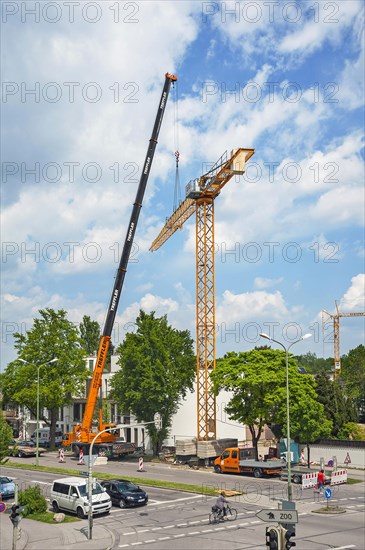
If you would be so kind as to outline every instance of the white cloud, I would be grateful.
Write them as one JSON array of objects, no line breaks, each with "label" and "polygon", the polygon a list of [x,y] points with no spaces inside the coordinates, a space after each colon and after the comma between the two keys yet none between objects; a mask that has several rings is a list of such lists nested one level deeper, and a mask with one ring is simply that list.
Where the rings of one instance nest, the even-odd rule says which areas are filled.
[{"label": "white cloud", "polygon": [[216,317],[218,324],[228,319],[232,323],[236,321],[261,319],[266,317],[269,320],[273,319],[275,320],[282,319],[288,316],[289,310],[285,303],[282,293],[278,291],[271,293],[263,291],[246,292],[239,294],[235,294],[227,289],[218,304]]},{"label": "white cloud", "polygon": [[351,278],[351,285],[345,293],[341,299],[339,308],[341,313],[342,309],[345,312],[365,312],[365,274],[361,273]]},{"label": "white cloud", "polygon": [[[361,121],[347,111],[360,107],[363,54],[361,48],[360,2],[339,3],[339,23],[323,23],[323,15],[331,16],[331,7],[320,9],[321,23],[312,21],[316,4],[299,3],[304,15],[295,25],[284,18],[282,10],[295,8],[276,6],[275,21],[270,22],[268,7],[261,3],[262,15],[254,24],[243,15],[253,16],[254,4],[231,2],[230,7],[239,10],[239,21],[229,14],[224,21],[221,14],[230,4],[212,3],[219,11],[202,23],[202,5],[196,2],[138,2],[137,24],[113,23],[111,4],[102,3],[103,17],[99,24],[20,24],[7,27],[4,73],[7,81],[25,82],[30,90],[36,81],[41,85],[41,101],[10,96],[3,106],[8,137],[4,158],[19,162],[19,173],[4,186],[3,235],[7,256],[3,263],[6,319],[29,324],[39,309],[47,306],[68,309],[73,319],[80,320],[85,313],[103,323],[105,313],[104,286],[107,294],[119,257],[166,70],[179,73],[180,171],[182,188],[189,179],[200,175],[207,163],[214,163],[224,151],[240,146],[256,148],[251,164],[257,167],[244,177],[232,179],[215,203],[215,240],[220,249],[253,242],[263,249],[265,242],[305,242],[309,247],[317,242],[325,255],[326,238],[343,243],[359,241],[358,226],[362,222],[363,150]],[[138,274],[127,281],[133,291],[125,295],[125,308],[117,318],[118,328],[123,336],[125,324],[134,321],[140,307],[166,314],[181,328],[189,327],[195,335],[194,277],[195,221],[192,217],[180,235],[152,259],[145,254],[166,218],[174,177],[174,96],[171,92],[136,235]],[[219,319],[244,319],[247,312],[263,318],[284,319],[303,315],[303,306],[292,305],[289,292],[302,283],[302,272],[290,274],[289,266],[285,273],[286,293],[240,292],[236,273],[223,296],[217,297]],[[29,169],[38,161],[42,169],[48,161],[60,164],[63,176],[55,182],[29,177],[22,183],[20,163],[24,161]],[[260,271],[251,274],[257,289],[262,290],[281,281],[281,273]],[[63,93],[60,102],[43,101],[42,91],[46,82],[57,81]],[[300,70],[304,80],[297,102],[285,96],[291,77]],[[99,102],[85,101],[85,84],[96,82],[102,92]],[[337,103],[330,103],[322,85],[330,79],[338,83]],[[92,162],[101,168],[101,176],[93,181],[85,173],[85,165]],[[263,93],[257,101],[248,100],[248,83],[254,83]],[[311,69],[314,63],[320,86],[319,98],[315,98]],[[75,101],[70,103],[64,82],[75,82]],[[301,175],[297,181],[290,180],[289,162],[297,165]],[[203,91],[209,80],[215,85],[214,92],[204,98]],[[72,182],[65,162],[77,162]],[[358,257],[353,250],[346,250],[346,262],[355,262]],[[270,98],[267,81],[279,82]],[[233,88],[239,83],[238,97],[223,92]],[[326,275],[314,281],[326,289]],[[272,180],[268,166],[278,161]],[[61,253],[56,262],[47,255]],[[301,292],[308,292],[305,280]]]},{"label": "white cloud", "polygon": [[267,278],[261,277],[255,277],[254,282],[254,287],[260,289],[269,288],[273,286],[275,286],[282,283],[284,279],[281,277],[274,279]]}]

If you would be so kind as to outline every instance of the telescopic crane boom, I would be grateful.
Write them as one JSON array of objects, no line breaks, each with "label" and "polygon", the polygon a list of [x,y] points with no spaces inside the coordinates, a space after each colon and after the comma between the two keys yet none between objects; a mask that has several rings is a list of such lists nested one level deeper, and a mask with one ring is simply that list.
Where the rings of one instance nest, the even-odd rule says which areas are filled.
[{"label": "telescopic crane boom", "polygon": [[[128,227],[121,257],[106,317],[105,323],[98,350],[96,363],[87,399],[85,411],[81,425],[74,426],[73,430],[64,437],[63,445],[68,446],[74,442],[91,443],[96,434],[91,431],[93,418],[99,389],[101,385],[102,375],[105,365],[113,327],[126,272],[130,254],[148,179],[166,106],[172,82],[177,80],[177,76],[166,73],[164,85],[153,129],[144,163],[140,180]],[[114,442],[115,434],[106,431],[96,442]],[[102,414],[100,410],[99,425],[99,431],[109,428],[113,428],[115,424],[103,424]]]}]

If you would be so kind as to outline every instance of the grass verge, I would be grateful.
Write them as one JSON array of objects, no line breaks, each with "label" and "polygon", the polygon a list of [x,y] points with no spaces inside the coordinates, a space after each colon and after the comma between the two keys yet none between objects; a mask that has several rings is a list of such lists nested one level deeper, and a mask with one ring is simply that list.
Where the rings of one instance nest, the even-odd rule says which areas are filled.
[{"label": "grass verge", "polygon": [[[42,513],[36,513],[26,516],[26,519],[29,519],[55,525],[58,523],[53,519],[55,513],[51,512],[44,512]],[[62,524],[76,522],[80,521],[79,518],[65,514],[65,519],[61,522]]]},{"label": "grass verge", "polygon": [[360,483],[363,481],[359,479],[349,478],[348,477],[347,484],[351,485],[353,484]]},{"label": "grass verge", "polygon": [[[93,472],[93,477],[100,479],[128,479],[137,484],[143,483],[143,486],[157,487],[161,488],[170,489],[196,493],[200,494],[216,496],[218,490],[212,486],[187,484],[179,482],[158,480],[143,478],[143,480],[139,477],[123,476],[119,476],[115,474],[101,474],[98,472]],[[65,475],[76,476],[80,477],[80,471],[78,470],[53,467],[43,466],[38,466],[27,464],[23,464],[7,462],[6,466],[8,467],[26,470],[34,470]]]},{"label": "grass verge", "polygon": [[338,506],[326,506],[316,510],[311,511],[314,513],[325,514],[335,514],[344,513],[347,511],[343,508]]}]

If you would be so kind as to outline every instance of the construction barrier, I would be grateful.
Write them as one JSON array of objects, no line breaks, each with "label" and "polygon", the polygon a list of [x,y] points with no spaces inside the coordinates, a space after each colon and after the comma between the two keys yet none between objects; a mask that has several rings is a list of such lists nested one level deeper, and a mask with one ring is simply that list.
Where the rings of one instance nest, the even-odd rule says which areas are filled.
[{"label": "construction barrier", "polygon": [[341,484],[343,483],[347,483],[347,470],[338,470],[331,473],[331,480],[330,484],[333,485]]},{"label": "construction barrier", "polygon": [[139,469],[137,471],[141,472],[145,471],[143,469],[143,457],[139,457]]},{"label": "construction barrier", "polygon": [[61,448],[59,451],[59,463],[65,463],[64,452],[65,451]]},{"label": "construction barrier", "polygon": [[81,449],[80,448],[79,457],[78,465],[83,465],[85,464],[83,456],[83,450]]},{"label": "construction barrier", "polygon": [[314,473],[304,474],[302,476],[302,489],[305,489],[313,487],[317,487],[317,479],[318,473],[316,472],[312,472]]}]

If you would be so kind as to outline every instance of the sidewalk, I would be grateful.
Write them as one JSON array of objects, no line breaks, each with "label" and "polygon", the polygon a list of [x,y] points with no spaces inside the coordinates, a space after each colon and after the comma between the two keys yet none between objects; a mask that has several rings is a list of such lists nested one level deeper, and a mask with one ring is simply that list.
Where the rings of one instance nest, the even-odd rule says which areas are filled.
[{"label": "sidewalk", "polygon": [[[60,549],[67,550],[108,550],[113,548],[115,540],[113,534],[110,530],[95,521],[92,534],[92,540],[87,539],[88,526],[86,520],[73,523],[61,524],[53,524],[39,523],[25,518],[21,520],[20,524],[21,532],[16,544],[16,550],[56,550]],[[7,512],[0,514],[0,546],[1,550],[12,550],[13,526]]]}]

